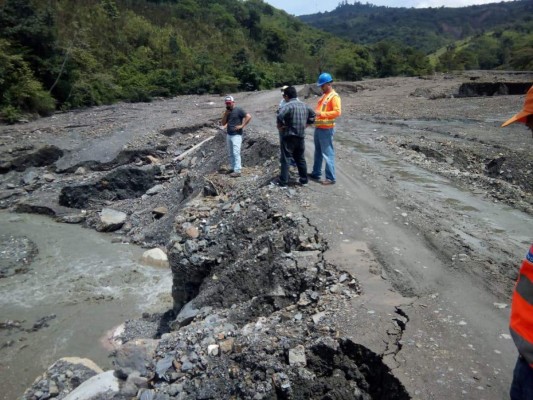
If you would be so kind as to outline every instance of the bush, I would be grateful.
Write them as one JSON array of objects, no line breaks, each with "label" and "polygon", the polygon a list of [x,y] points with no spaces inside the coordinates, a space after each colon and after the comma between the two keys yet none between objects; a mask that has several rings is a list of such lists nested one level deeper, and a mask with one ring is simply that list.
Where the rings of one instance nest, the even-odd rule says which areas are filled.
[{"label": "bush", "polygon": [[117,80],[117,84],[122,88],[121,93],[121,97],[124,101],[135,102],[149,102],[152,100],[152,96],[156,91],[157,87],[150,82],[150,76],[144,73],[138,69],[138,66],[130,64],[126,64],[118,68],[116,74]]},{"label": "bush", "polygon": [[38,113],[41,115],[47,115],[55,109],[55,102],[51,95],[43,89],[41,83],[36,80],[27,62],[19,55],[10,54],[10,47],[8,41],[0,41],[0,106],[10,118],[15,118],[15,109],[18,112]]},{"label": "bush", "polygon": [[52,114],[56,107],[56,103],[53,97],[47,92],[39,88],[42,86],[37,81],[36,83],[40,87],[34,90],[32,96],[27,100],[30,106],[28,111],[33,111],[37,113],[42,116],[48,116]]},{"label": "bush", "polygon": [[150,90],[145,87],[139,86],[129,86],[123,89],[123,97],[125,101],[130,102],[152,102],[152,95]]},{"label": "bush", "polygon": [[148,74],[148,84],[152,87],[151,91],[151,95],[156,96],[164,96],[166,97],[176,95],[180,93],[182,89],[182,85],[181,78],[178,72],[174,70],[156,69]]},{"label": "bush", "polygon": [[121,95],[121,88],[115,84],[113,77],[107,74],[97,73],[98,74],[89,75],[82,78],[78,78],[72,86],[70,94],[63,105],[64,109],[106,104],[114,103]]},{"label": "bush", "polygon": [[228,93],[236,92],[240,84],[239,80],[232,76],[223,76],[218,78],[214,82],[214,91],[221,94]]},{"label": "bush", "polygon": [[16,108],[10,105],[9,105],[7,106],[6,106],[0,110],[0,116],[2,120],[10,124],[16,123],[17,122],[22,118],[22,114],[19,109]]}]

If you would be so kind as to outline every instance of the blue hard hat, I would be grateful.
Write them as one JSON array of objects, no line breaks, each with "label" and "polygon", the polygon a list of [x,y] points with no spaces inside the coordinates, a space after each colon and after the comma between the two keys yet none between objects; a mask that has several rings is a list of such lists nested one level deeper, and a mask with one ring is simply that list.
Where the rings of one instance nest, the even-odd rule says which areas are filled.
[{"label": "blue hard hat", "polygon": [[321,73],[318,79],[317,86],[321,86],[324,84],[332,82],[333,80],[332,76],[328,73]]}]

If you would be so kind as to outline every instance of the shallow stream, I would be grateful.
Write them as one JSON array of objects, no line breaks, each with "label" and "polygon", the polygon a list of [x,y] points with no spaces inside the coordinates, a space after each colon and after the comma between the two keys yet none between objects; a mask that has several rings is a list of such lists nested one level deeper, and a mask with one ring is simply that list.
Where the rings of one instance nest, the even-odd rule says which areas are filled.
[{"label": "shallow stream", "polygon": [[38,253],[28,272],[0,279],[0,399],[11,399],[19,397],[28,386],[56,360],[65,356],[88,357],[104,369],[111,367],[107,349],[104,345],[107,332],[127,320],[140,317],[143,312],[163,312],[172,307],[171,290],[172,281],[170,269],[143,266],[139,261],[144,250],[136,246],[112,242],[112,235],[102,234],[76,225],[60,224],[46,217],[23,214],[0,213],[1,234],[16,237],[27,237],[37,245]]}]

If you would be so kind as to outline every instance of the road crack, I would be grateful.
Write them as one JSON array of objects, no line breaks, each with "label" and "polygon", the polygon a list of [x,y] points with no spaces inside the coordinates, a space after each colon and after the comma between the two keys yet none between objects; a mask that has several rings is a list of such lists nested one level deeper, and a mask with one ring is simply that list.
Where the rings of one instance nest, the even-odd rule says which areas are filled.
[{"label": "road crack", "polygon": [[396,306],[395,309],[396,316],[392,318],[393,326],[387,330],[387,334],[389,338],[389,340],[385,342],[387,347],[384,353],[384,357],[390,357],[397,364],[393,367],[391,366],[392,371],[399,366],[399,362],[396,357],[403,347],[402,339],[408,323],[410,319],[407,313],[400,307]]}]

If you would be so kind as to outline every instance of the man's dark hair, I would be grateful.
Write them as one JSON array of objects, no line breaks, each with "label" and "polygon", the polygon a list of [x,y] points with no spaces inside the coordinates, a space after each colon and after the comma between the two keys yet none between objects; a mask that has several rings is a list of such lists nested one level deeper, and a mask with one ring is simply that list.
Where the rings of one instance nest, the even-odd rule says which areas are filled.
[{"label": "man's dark hair", "polygon": [[292,99],[297,98],[297,92],[295,88],[292,86],[288,86],[284,91],[284,95],[288,97],[288,99]]}]

